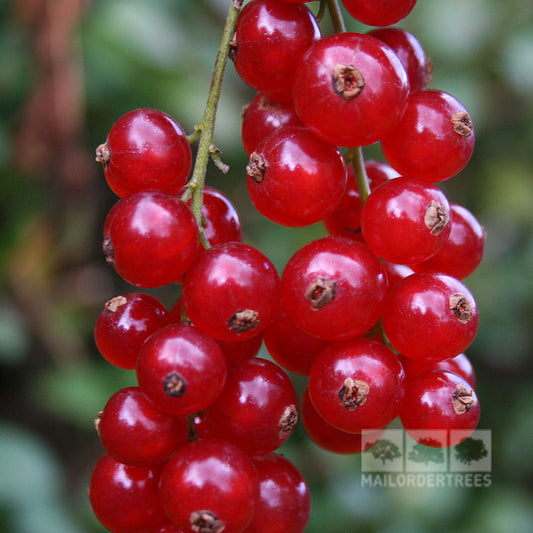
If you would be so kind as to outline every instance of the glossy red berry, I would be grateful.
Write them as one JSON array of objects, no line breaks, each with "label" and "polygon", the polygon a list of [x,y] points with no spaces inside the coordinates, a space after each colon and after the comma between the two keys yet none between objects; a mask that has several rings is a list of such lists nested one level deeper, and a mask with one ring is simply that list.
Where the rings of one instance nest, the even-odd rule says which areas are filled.
[{"label": "glossy red berry", "polygon": [[103,163],[106,180],[111,189],[120,197],[148,189],[160,190],[170,194],[176,194],[186,181],[192,167],[192,152],[186,136],[180,125],[168,115],[155,109],[136,109],[125,114],[117,120],[110,131],[105,144],[97,148],[97,160]]},{"label": "glossy red berry", "polygon": [[357,20],[367,25],[374,26],[387,26],[395,24],[407,16],[415,6],[417,0],[341,0],[349,14]]},{"label": "glossy red berry", "polygon": [[261,252],[255,248],[243,243],[225,243],[211,248],[199,255],[185,277],[183,288],[183,304],[186,312],[193,324],[217,340],[230,341],[245,340],[263,331],[276,313],[279,304],[280,284],[279,276],[272,262]]},{"label": "glossy red berry", "polygon": [[328,345],[328,341],[323,340],[305,332],[296,326],[294,322],[285,311],[280,311],[265,331],[264,336],[265,347],[273,360],[286,370],[293,373],[303,375],[309,375],[311,366],[316,356]]},{"label": "glossy red berry", "polygon": [[364,442],[361,433],[350,433],[336,428],[330,424],[317,412],[310,399],[308,387],[306,387],[302,396],[300,410],[301,420],[305,430],[310,439],[318,446],[332,453],[341,454],[357,454],[370,448],[372,444],[379,440],[384,430],[382,429],[376,431],[365,435]]},{"label": "glossy red berry", "polygon": [[139,387],[129,387],[120,390],[111,396],[97,420],[97,428],[103,446],[108,454],[124,464],[149,466],[165,461],[179,447],[187,443],[188,437],[188,428],[186,418],[167,414],[159,410],[143,393]]},{"label": "glossy red berry", "polygon": [[421,45],[417,38],[411,33],[403,29],[394,27],[372,29],[367,34],[379,39],[391,47],[400,60],[406,71],[408,78],[411,92],[422,89],[428,85],[431,79],[432,73],[432,65],[431,60],[427,58]]},{"label": "glossy red berry", "polygon": [[256,208],[266,217],[274,222],[285,226],[300,227],[319,222],[333,211],[341,199],[345,189],[347,176],[343,156],[338,148],[320,139],[304,128],[291,128],[285,127],[275,131],[262,141],[251,155],[247,169],[247,179],[249,195]]},{"label": "glossy red berry", "polygon": [[479,319],[477,306],[473,296],[466,286],[457,279],[438,272],[425,272],[413,274],[399,282],[389,293],[386,299],[382,319],[385,332],[393,346],[404,356],[427,361],[437,361],[452,358],[465,351],[471,344],[477,331]]},{"label": "glossy red berry", "polygon": [[313,44],[300,60],[296,71],[293,95],[296,110],[301,120],[313,133],[334,145],[351,147],[369,145],[383,138],[398,122],[406,106],[409,87],[405,71],[399,59],[385,43],[368,35],[347,32],[324,37]]},{"label": "glossy red berry", "polygon": [[[203,234],[211,246],[228,242],[238,242],[242,241],[243,235],[241,222],[239,216],[235,207],[227,196],[217,189],[209,186],[204,186],[203,193],[203,205],[202,209],[203,221]],[[186,203],[191,206],[191,199]]]},{"label": "glossy red berry", "polygon": [[400,177],[383,184],[372,191],[364,205],[362,213],[362,229],[365,242],[374,253],[386,261],[401,264],[413,264],[427,260],[438,252],[444,245],[450,235],[451,227],[451,215],[449,203],[444,193],[434,185],[412,178]]},{"label": "glossy red berry", "polygon": [[312,13],[306,6],[275,0],[252,0],[242,9],[237,22],[233,43],[232,56],[237,72],[244,81],[257,90],[291,92],[296,64],[302,55],[313,42],[320,37],[320,29]]},{"label": "glossy red berry", "polygon": [[106,303],[96,322],[94,331],[95,341],[102,356],[110,363],[120,368],[127,369],[135,369],[138,355],[140,348],[149,335],[168,324],[170,320],[169,314],[163,305],[153,296],[141,293],[130,293],[113,298]]},{"label": "glossy red berry", "polygon": [[255,358],[233,364],[229,369],[225,387],[215,402],[203,412],[197,431],[200,437],[212,437],[223,438],[238,446],[250,455],[259,455],[269,453],[280,447],[291,434],[297,422],[297,397],[292,383],[285,372],[278,366],[270,361],[259,358]]},{"label": "glossy red berry", "polygon": [[406,374],[406,382],[408,383],[422,373],[431,370],[446,370],[457,374],[470,384],[474,390],[476,387],[476,378],[473,365],[465,354],[462,353],[453,358],[436,362],[427,362],[405,357],[400,358]]},{"label": "glossy red berry", "polygon": [[106,259],[127,282],[140,287],[158,287],[180,280],[184,273],[189,267],[197,254],[199,246],[199,235],[196,221],[189,208],[175,196],[158,191],[145,191],[126,196],[116,203],[109,213],[105,223],[103,247]]},{"label": "glossy red berry", "polygon": [[243,147],[248,155],[252,153],[260,142],[271,133],[282,127],[303,127],[303,123],[299,119],[292,103],[281,103],[271,99],[265,92],[258,92],[251,102],[243,109],[241,133]]},{"label": "glossy red berry", "polygon": [[386,272],[389,291],[400,281],[406,277],[414,273],[413,269],[405,265],[401,265],[384,261],[381,262]]},{"label": "glossy red berry", "polygon": [[485,231],[472,213],[463,207],[452,203],[450,206],[452,218],[450,235],[446,242],[436,255],[425,261],[411,266],[415,272],[427,271],[439,271],[460,279],[467,277],[477,268],[483,257],[485,238]]},{"label": "glossy red berry", "polygon": [[160,497],[167,514],[175,524],[186,532],[241,533],[251,521],[259,495],[259,485],[257,473],[251,458],[235,445],[216,439],[201,439],[193,441],[182,447],[168,460],[161,475],[160,486]]},{"label": "glossy red berry", "polygon": [[226,378],[226,361],[219,345],[204,333],[195,327],[183,324],[172,324],[154,333],[143,345],[140,352],[136,372],[139,385],[144,394],[154,403],[156,407],[166,413],[177,415],[191,414],[206,408],[217,398],[224,386]]},{"label": "glossy red berry", "polygon": [[405,376],[403,368],[397,356],[387,347],[381,343],[362,337],[331,344],[321,352],[314,362],[309,377],[309,394],[314,407],[323,419],[336,428],[346,432],[359,433],[380,429],[389,424],[399,413],[405,393]]},{"label": "glossy red berry", "polygon": [[[346,189],[341,200],[333,212],[322,221],[328,234],[342,236],[352,238],[361,238],[361,220],[362,206],[353,165],[347,165],[347,184]],[[384,182],[399,176],[399,174],[388,165],[384,163],[368,159],[365,163],[365,169],[367,176],[370,189],[374,189]]]},{"label": "glossy red berry", "polygon": [[255,357],[259,352],[261,348],[263,340],[263,333],[258,334],[246,339],[237,341],[217,341],[222,350],[228,364],[231,364]]},{"label": "glossy red berry", "polygon": [[407,387],[405,399],[400,415],[402,423],[408,434],[419,443],[436,447],[454,446],[469,437],[478,424],[480,416],[480,408],[477,396],[471,385],[455,373],[443,370],[432,370],[418,375]]},{"label": "glossy red berry", "polygon": [[401,174],[417,178],[434,183],[443,181],[459,173],[467,164],[472,154],[475,141],[474,127],[466,108],[454,97],[442,91],[427,89],[410,93],[404,115],[396,126],[381,142],[382,149],[389,164]]},{"label": "glossy red berry", "polygon": [[252,521],[243,533],[304,533],[309,520],[311,505],[311,498],[309,489],[301,473],[290,461],[281,455],[273,453],[252,458],[258,474],[260,491],[257,506]]},{"label": "glossy red berry", "polygon": [[160,466],[153,467],[125,465],[117,461],[106,453],[97,462],[92,472],[89,487],[89,498],[94,514],[102,525],[112,533],[144,533],[158,527],[166,522],[167,518],[159,497],[159,486]]},{"label": "glossy red berry", "polygon": [[350,239],[330,236],[310,242],[300,249],[289,259],[282,276],[282,301],[284,309],[295,324],[309,334],[328,341],[343,340],[363,334],[378,321],[381,314],[387,287],[386,276],[381,262],[366,246]]}]

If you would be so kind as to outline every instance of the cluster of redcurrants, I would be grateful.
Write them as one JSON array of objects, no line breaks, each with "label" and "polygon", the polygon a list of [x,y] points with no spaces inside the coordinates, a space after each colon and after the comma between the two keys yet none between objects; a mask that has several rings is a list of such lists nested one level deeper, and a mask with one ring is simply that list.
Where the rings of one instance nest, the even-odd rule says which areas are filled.
[{"label": "cluster of redcurrants", "polygon": [[[248,533],[303,532],[309,519],[310,495],[302,475],[286,458],[274,452],[288,439],[298,420],[298,398],[286,371],[310,377],[299,407],[304,428],[316,444],[335,453],[362,452],[364,433],[371,433],[374,440],[397,416],[415,439],[432,446],[451,446],[466,438],[480,420],[473,369],[464,353],[476,335],[478,316],[475,300],[461,280],[478,267],[483,251],[484,231],[469,211],[449,201],[435,184],[457,174],[466,164],[473,150],[474,131],[466,109],[449,94],[424,88],[429,80],[429,63],[415,37],[399,28],[379,28],[364,34],[345,32],[322,38],[316,18],[301,1],[251,0],[240,12],[230,56],[243,80],[259,91],[243,114],[242,142],[251,159],[247,169],[250,197],[260,212],[278,225],[303,226],[322,221],[329,235],[306,244],[290,258],[281,276],[267,256],[243,241],[240,220],[232,202],[216,189],[204,187],[201,228],[190,208],[192,153],[186,134],[170,115],[151,109],[138,109],[121,116],[96,152],[110,187],[120,198],[105,220],[103,247],[106,259],[129,284],[149,289],[177,282],[182,294],[170,311],[152,296],[138,291],[111,298],[95,323],[95,341],[103,357],[115,366],[136,371],[137,384],[114,393],[95,422],[105,453],[92,471],[89,494],[96,517],[112,533]],[[394,23],[409,12],[415,1],[344,2],[346,9],[364,23],[380,26]],[[387,163],[356,160],[353,149],[380,141]],[[357,12],[357,4],[373,5],[369,19]],[[256,357],[263,342],[273,361]],[[449,429],[464,430],[455,441]],[[372,194],[359,190],[369,182]],[[202,246],[201,232],[210,246]]]}]

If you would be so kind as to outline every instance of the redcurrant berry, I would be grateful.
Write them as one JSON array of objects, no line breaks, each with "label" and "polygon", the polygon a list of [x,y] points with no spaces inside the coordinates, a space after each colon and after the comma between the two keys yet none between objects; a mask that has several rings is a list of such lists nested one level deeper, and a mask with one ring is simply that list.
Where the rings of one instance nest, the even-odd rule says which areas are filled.
[{"label": "redcurrant berry", "polygon": [[349,14],[357,20],[367,25],[374,26],[386,26],[393,25],[407,16],[415,6],[417,0],[388,0],[384,1],[370,0],[341,0]]}]

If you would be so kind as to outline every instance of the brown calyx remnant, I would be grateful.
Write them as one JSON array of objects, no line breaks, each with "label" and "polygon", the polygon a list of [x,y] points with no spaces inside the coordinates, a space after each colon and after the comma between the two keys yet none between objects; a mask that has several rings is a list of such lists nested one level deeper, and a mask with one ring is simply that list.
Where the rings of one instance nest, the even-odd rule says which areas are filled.
[{"label": "brown calyx remnant", "polygon": [[97,414],[97,416],[94,421],[95,430],[100,437],[100,432],[101,420],[103,413],[103,411],[99,411]]},{"label": "brown calyx remnant", "polygon": [[102,247],[106,262],[109,264],[114,265],[115,263],[113,246],[110,237],[106,237],[103,242]]},{"label": "brown calyx remnant", "polygon": [[434,200],[432,200],[426,211],[424,219],[426,227],[430,230],[430,234],[436,236],[442,232],[450,220],[449,210],[444,206],[439,204]]},{"label": "brown calyx remnant", "polygon": [[337,64],[333,67],[332,78],[332,86],[335,94],[343,98],[345,102],[348,102],[359,95],[365,87],[365,81],[359,69],[352,65],[345,65]]},{"label": "brown calyx remnant", "polygon": [[426,87],[431,82],[433,73],[433,63],[432,59],[426,56],[425,57],[425,66],[424,64],[425,69],[423,83],[423,87]]},{"label": "brown calyx remnant", "polygon": [[237,41],[236,33],[234,33],[229,45],[228,56],[230,60],[234,61],[237,53],[238,44]]},{"label": "brown calyx remnant", "polygon": [[297,409],[295,405],[291,405],[286,407],[282,415],[279,420],[278,425],[280,431],[278,436],[282,439],[285,439],[293,430],[298,420],[298,414]]},{"label": "brown calyx remnant", "polygon": [[244,332],[253,329],[259,325],[260,321],[258,317],[258,312],[250,309],[244,309],[236,312],[231,318],[228,323],[230,331],[237,333]]},{"label": "brown calyx remnant", "polygon": [[116,312],[119,307],[126,304],[127,303],[127,299],[123,296],[117,296],[106,302],[104,307],[104,311],[109,313],[113,313]]},{"label": "brown calyx remnant", "polygon": [[98,146],[96,150],[96,159],[95,157],[96,162],[101,163],[106,167],[109,162],[110,158],[110,151],[109,147],[107,143],[103,143]]},{"label": "brown calyx remnant", "polygon": [[460,322],[466,324],[472,317],[474,313],[473,307],[471,303],[464,294],[457,293],[450,296],[449,301],[449,307]]},{"label": "brown calyx remnant", "polygon": [[315,310],[322,309],[324,306],[335,298],[336,290],[336,282],[326,278],[318,278],[309,286],[304,295],[305,298],[311,301],[312,307]]},{"label": "brown calyx remnant", "polygon": [[462,111],[458,111],[452,115],[451,120],[453,127],[454,131],[462,137],[466,138],[473,133],[473,125],[471,121],[470,117],[467,112]]},{"label": "brown calyx remnant", "polygon": [[186,383],[183,377],[174,371],[163,379],[163,385],[164,391],[167,396],[176,397],[176,398],[180,397],[185,393],[186,387]]},{"label": "brown calyx remnant", "polygon": [[462,385],[458,384],[456,389],[452,395],[453,401],[453,407],[456,414],[460,415],[468,412],[475,402],[473,395],[473,390],[468,389]]},{"label": "brown calyx remnant", "polygon": [[264,157],[259,153],[254,151],[250,156],[249,163],[246,168],[247,173],[254,182],[259,183],[263,181],[267,168],[266,162]]},{"label": "brown calyx remnant", "polygon": [[338,395],[341,402],[344,407],[349,410],[353,410],[362,405],[366,402],[369,391],[369,385],[365,381],[359,380],[355,380],[350,377],[346,378],[342,387],[339,391]]},{"label": "brown calyx remnant", "polygon": [[201,510],[199,511],[194,511],[190,517],[191,528],[194,532],[203,533],[221,533],[225,528],[225,524],[220,520],[217,517],[213,512],[206,510]]}]

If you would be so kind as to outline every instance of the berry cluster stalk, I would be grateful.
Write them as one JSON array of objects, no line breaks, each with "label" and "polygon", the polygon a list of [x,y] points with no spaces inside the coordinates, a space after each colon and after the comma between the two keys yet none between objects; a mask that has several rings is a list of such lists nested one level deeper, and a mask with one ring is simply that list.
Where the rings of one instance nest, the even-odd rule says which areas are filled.
[{"label": "berry cluster stalk", "polygon": [[[215,158],[215,162],[219,167],[222,163],[216,159],[218,152],[213,143],[216,115],[221,92],[223,79],[228,57],[231,41],[233,37],[238,16],[242,7],[243,0],[233,0],[227,16],[220,44],[217,55],[206,105],[201,123],[196,128],[196,135],[192,137],[194,141],[199,137],[199,143],[193,172],[187,187],[192,190],[191,209],[202,231],[202,209],[203,191],[207,167],[210,157]],[[202,243],[207,249],[209,245],[201,232]]]}]

